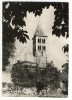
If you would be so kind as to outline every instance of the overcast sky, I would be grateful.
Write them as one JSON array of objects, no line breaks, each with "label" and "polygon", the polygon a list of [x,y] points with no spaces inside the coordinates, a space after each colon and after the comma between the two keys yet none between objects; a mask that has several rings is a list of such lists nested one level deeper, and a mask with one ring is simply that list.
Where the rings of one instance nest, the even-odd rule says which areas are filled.
[{"label": "overcast sky", "polygon": [[[25,29],[29,32],[28,33],[30,40],[27,40],[27,43],[24,44],[20,43],[17,39],[15,43],[16,48],[15,55],[15,59],[12,61],[14,62],[18,60],[22,60],[27,59],[31,61],[33,60],[32,50],[33,46],[32,43],[32,39],[34,35],[36,29],[39,22],[40,20],[40,22],[45,34],[48,36],[48,42],[47,51],[47,55],[48,59],[47,57],[48,62],[52,61],[53,60],[54,65],[60,69],[61,69],[62,64],[64,64],[68,58],[66,56],[63,52],[62,49],[63,46],[68,43],[68,39],[65,39],[67,38],[61,36],[60,38],[59,38],[54,35],[52,35],[52,28],[54,21],[54,16],[55,18],[54,13],[54,9],[51,5],[49,8],[49,9],[44,8],[40,17],[38,16],[35,17],[33,13],[31,13],[27,12],[27,17],[25,18],[24,19],[26,23],[26,27],[23,28]],[[25,52],[30,53],[26,59],[25,57]]]}]

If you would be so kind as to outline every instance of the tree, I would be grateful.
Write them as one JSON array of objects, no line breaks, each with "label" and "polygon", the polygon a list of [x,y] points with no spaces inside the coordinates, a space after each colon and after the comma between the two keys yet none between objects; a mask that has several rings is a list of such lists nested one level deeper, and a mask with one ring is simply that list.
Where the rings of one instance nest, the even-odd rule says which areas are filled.
[{"label": "tree", "polygon": [[48,63],[46,68],[42,69],[41,68],[37,70],[39,71],[37,75],[38,78],[36,83],[37,93],[39,94],[40,91],[44,89],[47,91],[47,87],[50,86],[51,90],[54,90],[60,87],[60,73],[57,69],[55,66],[54,68],[53,61],[50,63]]},{"label": "tree", "polygon": [[[33,66],[32,67],[28,65],[26,65],[23,62],[19,61],[15,64],[12,66],[11,78],[12,78],[12,81],[15,85],[17,85],[21,87],[22,86],[22,87],[32,87],[32,86],[35,86],[36,83],[36,71],[35,71],[36,69],[35,65],[34,68],[33,68]],[[34,69],[34,70],[33,69]],[[31,71],[32,70],[32,71]]]},{"label": "tree", "polygon": [[[61,75],[61,81],[63,82],[64,86],[64,90],[67,95],[68,93],[68,75],[69,63],[68,62],[62,65],[62,67],[63,69]],[[62,49],[65,54],[67,52],[68,54],[69,50],[69,45],[67,43],[65,46],[64,45]],[[68,57],[68,56],[67,55],[67,57]]]},{"label": "tree", "polygon": [[25,67],[27,66],[21,66],[21,62],[19,60],[17,63],[13,65],[12,70],[12,75],[11,73],[12,81],[15,85],[16,84],[20,85],[21,82],[21,84],[27,80],[28,80],[28,73],[27,75],[28,71],[29,70]]},{"label": "tree", "polygon": [[[28,38],[30,37],[26,34],[27,32],[27,31],[20,28],[21,27],[26,26],[26,24],[24,20],[24,16],[25,18],[26,16],[27,11],[32,12],[35,14],[36,17],[38,15],[39,17],[42,13],[42,9],[46,7],[49,8],[50,5],[54,7],[56,9],[54,13],[55,15],[55,20],[53,28],[53,33],[51,33],[56,35],[57,36],[61,36],[59,35],[65,36],[65,34],[67,34],[66,36],[68,37],[68,3],[62,3],[64,2],[60,3],[56,3],[48,2],[49,3],[45,2],[3,2],[3,28],[4,28],[6,29],[2,29],[6,32],[3,32],[6,37],[6,42],[8,38],[8,37],[12,35],[13,36],[9,38],[13,38],[8,40],[13,41],[15,38],[16,36],[18,40],[19,38],[19,41],[23,43],[26,42],[26,38],[30,39]],[[11,22],[13,26],[14,24],[14,30],[11,26],[10,28],[10,24]],[[62,24],[62,21],[64,21],[64,24]],[[59,27],[61,26],[62,28],[60,29]],[[5,35],[7,32],[7,36]],[[6,28],[5,25],[4,24],[6,24]]]},{"label": "tree", "polygon": [[63,64],[62,67],[63,69],[61,75],[61,79],[64,85],[64,92],[65,90],[68,94],[68,68],[69,64],[67,63]]},{"label": "tree", "polygon": [[68,3],[57,3],[55,4],[54,5],[55,10],[56,9],[54,13],[55,14],[55,18],[54,25],[52,28],[53,30],[52,34],[54,34],[59,37],[62,35],[64,38],[66,36],[67,39],[69,37],[68,28]]},{"label": "tree", "polygon": [[[13,57],[12,53],[14,50],[14,43],[16,38],[20,40],[20,42],[24,43],[25,41],[26,43],[26,37],[29,39],[28,35],[24,33],[27,33],[27,31],[25,31],[22,29],[19,28],[23,25],[25,25],[25,21],[24,23],[22,16],[18,11],[17,13],[18,10],[15,10],[17,9],[17,5],[15,9],[12,7],[15,7],[16,2],[15,4],[15,2],[11,3],[10,1],[10,3],[6,2],[3,2],[3,21],[2,19],[3,23],[3,39],[2,37],[3,40],[3,44],[2,42],[3,46],[3,71],[7,70],[6,69],[6,67],[9,63],[9,59],[11,56],[12,55]],[[21,16],[17,15],[20,14]],[[11,24],[12,22],[12,26],[11,27]],[[12,27],[13,26],[14,24],[14,28]],[[8,9],[7,7],[8,5]],[[15,19],[14,17],[15,15]]]},{"label": "tree", "polygon": [[[4,51],[3,49],[3,55],[7,60],[6,59],[7,63],[7,64],[3,65],[4,66],[8,64],[9,60],[8,62],[8,57],[10,57],[10,55],[7,57],[4,52],[5,52],[5,48],[8,44],[9,46],[9,43],[14,43],[16,38],[21,42],[23,43],[27,42],[27,39],[29,39],[29,35],[26,33],[28,33],[27,30],[23,29],[24,26],[26,26],[25,20],[24,19],[27,15],[27,11],[29,12],[33,12],[35,15],[36,16],[38,15],[39,17],[42,13],[43,8],[47,7],[46,8],[48,9],[50,5],[54,7],[55,11],[55,13],[54,11],[55,17],[54,26],[52,27],[53,31],[52,34],[54,34],[59,37],[61,36],[61,35],[65,37],[66,34],[67,39],[69,35],[68,32],[68,3],[62,3],[64,2],[59,3],[55,2],[56,3],[48,2],[3,2],[3,15],[2,19],[3,25],[3,45],[4,49],[3,47]],[[9,55],[10,53],[6,51]],[[63,25],[62,22],[62,21],[64,21]],[[2,61],[5,62],[5,60]]]},{"label": "tree", "polygon": [[62,51],[63,49],[64,53],[69,52],[69,44],[65,44],[67,45],[63,46]]},{"label": "tree", "polygon": [[3,62],[2,65],[3,65],[2,70],[5,71],[6,70],[6,66],[10,64],[9,59],[8,61],[9,58],[15,56],[13,55],[14,53],[15,48],[14,43],[8,43],[5,45],[3,45],[3,49],[2,53],[3,51],[2,62]]},{"label": "tree", "polygon": [[52,90],[53,89],[57,89],[60,85],[59,81],[60,73],[57,69],[58,68],[54,67],[55,66],[50,63],[48,63],[46,70],[46,80],[49,86],[50,84]]},{"label": "tree", "polygon": [[58,68],[54,67],[53,63],[48,63],[46,68],[42,69],[40,69],[40,74],[42,75],[38,75],[41,77],[39,81],[44,83],[44,87],[46,88],[49,84],[51,88],[52,89],[56,89],[60,86],[59,82],[60,72],[56,69]]}]

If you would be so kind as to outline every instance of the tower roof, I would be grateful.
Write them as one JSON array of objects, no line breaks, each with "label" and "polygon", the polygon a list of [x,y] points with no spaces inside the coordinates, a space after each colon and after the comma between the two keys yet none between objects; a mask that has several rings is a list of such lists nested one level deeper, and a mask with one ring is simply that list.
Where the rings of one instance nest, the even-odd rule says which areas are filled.
[{"label": "tower roof", "polygon": [[47,37],[44,32],[40,22],[39,22],[35,32],[34,37],[37,36],[41,36],[44,37],[42,36]]}]

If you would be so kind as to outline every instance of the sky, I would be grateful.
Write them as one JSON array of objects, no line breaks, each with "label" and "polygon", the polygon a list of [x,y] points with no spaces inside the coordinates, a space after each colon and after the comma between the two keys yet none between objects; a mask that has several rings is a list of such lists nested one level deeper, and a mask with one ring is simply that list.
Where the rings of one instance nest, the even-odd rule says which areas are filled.
[{"label": "sky", "polygon": [[[12,63],[16,63],[17,60],[22,60],[22,61],[26,59],[27,60],[33,61],[34,60],[33,56],[32,47],[33,49],[32,41],[33,43],[32,39],[35,33],[37,26],[39,22],[40,20],[40,22],[45,34],[48,36],[47,55],[47,61],[49,62],[53,61],[54,65],[59,69],[61,69],[61,67],[65,62],[66,64],[67,59],[68,59],[62,50],[62,47],[66,44],[68,44],[69,40],[64,37],[60,36],[62,37],[59,37],[59,38],[54,35],[52,35],[52,27],[54,23],[54,16],[55,18],[54,14],[54,10],[56,10],[51,6],[50,5],[49,9],[45,8],[43,10],[41,16],[37,16],[35,17],[33,13],[31,13],[27,12],[27,17],[24,18],[24,19],[26,23],[26,27],[23,28],[29,32],[27,33],[29,36],[30,40],[27,40],[27,43],[23,43],[25,44],[19,42],[18,40],[15,41],[15,45],[16,49],[14,55],[16,57],[12,58],[14,59],[10,58],[10,62]],[[27,55],[27,56],[24,55],[28,54]]]}]

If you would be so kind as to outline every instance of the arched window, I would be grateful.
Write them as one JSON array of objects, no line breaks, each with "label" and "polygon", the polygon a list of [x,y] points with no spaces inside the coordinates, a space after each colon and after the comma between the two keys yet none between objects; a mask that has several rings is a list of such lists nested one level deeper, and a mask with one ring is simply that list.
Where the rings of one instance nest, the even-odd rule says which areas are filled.
[{"label": "arched window", "polygon": [[38,44],[39,42],[39,37],[38,39]]},{"label": "arched window", "polygon": [[41,37],[40,39],[40,44],[41,42]]},{"label": "arched window", "polygon": [[38,43],[41,43],[41,38],[38,38]]},{"label": "arched window", "polygon": [[41,46],[38,46],[38,50],[41,50]]},{"label": "arched window", "polygon": [[45,40],[44,38],[44,42],[45,44]]},{"label": "arched window", "polygon": [[39,51],[39,47],[38,45],[38,49]]},{"label": "arched window", "polygon": [[41,51],[41,47],[40,45],[40,49]]},{"label": "arched window", "polygon": [[45,43],[45,39],[42,39],[42,43]]}]

